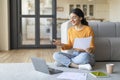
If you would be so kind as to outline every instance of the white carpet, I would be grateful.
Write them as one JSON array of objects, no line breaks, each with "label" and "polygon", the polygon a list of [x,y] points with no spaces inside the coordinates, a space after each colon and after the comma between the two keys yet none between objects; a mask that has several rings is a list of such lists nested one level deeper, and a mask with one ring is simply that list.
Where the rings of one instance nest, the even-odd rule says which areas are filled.
[{"label": "white carpet", "polygon": [[[0,80],[59,80],[56,78],[59,74],[54,75],[50,75],[39,72],[34,70],[34,68],[32,64],[30,63],[0,63]],[[115,65],[114,69],[114,73],[109,76],[111,77],[107,78],[95,78],[89,75],[88,76],[87,80],[120,80],[120,62],[113,62]],[[49,64],[49,66],[60,69],[64,71],[80,72],[84,72],[89,73],[89,71],[84,70],[80,70],[72,68],[61,67],[57,67],[52,64]],[[97,63],[93,71],[101,71],[106,72],[105,65],[107,63],[103,62],[98,62],[100,63]]]},{"label": "white carpet", "polygon": [[0,80],[56,80],[54,77],[46,74],[42,73],[39,72],[34,70],[33,65],[30,63],[6,63],[8,64],[4,63],[2,64],[0,64]]}]

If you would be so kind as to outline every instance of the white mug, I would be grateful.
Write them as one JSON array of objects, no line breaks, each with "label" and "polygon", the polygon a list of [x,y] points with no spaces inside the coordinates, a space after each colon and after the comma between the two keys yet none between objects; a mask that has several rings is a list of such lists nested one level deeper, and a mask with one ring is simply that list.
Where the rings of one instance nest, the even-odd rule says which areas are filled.
[{"label": "white mug", "polygon": [[108,74],[114,73],[113,72],[114,64],[110,63],[108,64],[106,64],[106,69]]}]

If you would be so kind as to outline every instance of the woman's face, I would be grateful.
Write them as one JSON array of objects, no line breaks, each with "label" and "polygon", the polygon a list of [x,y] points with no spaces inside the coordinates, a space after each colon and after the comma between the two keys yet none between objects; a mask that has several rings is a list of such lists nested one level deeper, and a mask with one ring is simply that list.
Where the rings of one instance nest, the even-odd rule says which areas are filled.
[{"label": "woman's face", "polygon": [[70,20],[72,24],[73,25],[77,25],[81,24],[81,22],[82,18],[78,16],[74,13],[71,13],[70,16]]}]

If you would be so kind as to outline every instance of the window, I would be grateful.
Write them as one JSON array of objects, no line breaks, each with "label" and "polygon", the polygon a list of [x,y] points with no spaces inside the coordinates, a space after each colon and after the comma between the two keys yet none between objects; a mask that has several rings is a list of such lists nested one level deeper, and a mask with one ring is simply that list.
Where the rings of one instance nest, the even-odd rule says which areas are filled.
[{"label": "window", "polygon": [[87,16],[94,16],[94,5],[90,4],[91,5],[87,4],[70,4],[69,7],[69,13],[70,13],[72,9],[77,8],[78,8],[82,9],[86,17]]},{"label": "window", "polygon": [[80,10],[80,5],[78,4],[77,3],[76,8],[79,8]]},{"label": "window", "polygon": [[86,17],[87,15],[87,5],[85,3],[83,6],[83,11],[85,15]]},{"label": "window", "polygon": [[72,4],[70,4],[69,7],[69,14],[72,10],[73,8],[74,10],[74,5]]},{"label": "window", "polygon": [[89,5],[89,15],[92,16],[94,15],[94,6],[93,5]]},{"label": "window", "polygon": [[11,20],[10,20],[12,25],[11,28],[11,32],[15,32],[11,34],[12,37],[11,42],[12,48],[43,48],[51,48],[56,46],[51,43],[51,40],[56,38],[56,0],[11,0],[11,10],[10,10],[12,14],[11,15]]}]

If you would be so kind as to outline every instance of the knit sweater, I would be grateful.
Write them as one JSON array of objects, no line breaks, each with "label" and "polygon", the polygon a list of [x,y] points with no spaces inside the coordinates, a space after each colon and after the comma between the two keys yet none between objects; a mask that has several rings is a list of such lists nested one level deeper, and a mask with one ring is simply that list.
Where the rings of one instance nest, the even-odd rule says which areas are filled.
[{"label": "knit sweater", "polygon": [[87,26],[84,25],[83,29],[79,30],[80,31],[75,30],[75,27],[73,26],[68,29],[68,42],[66,45],[65,43],[63,47],[62,45],[62,50],[65,50],[73,48],[73,46],[75,38],[83,38],[92,36],[91,42],[90,45],[91,48],[95,48],[94,39],[94,32],[91,27]]}]

